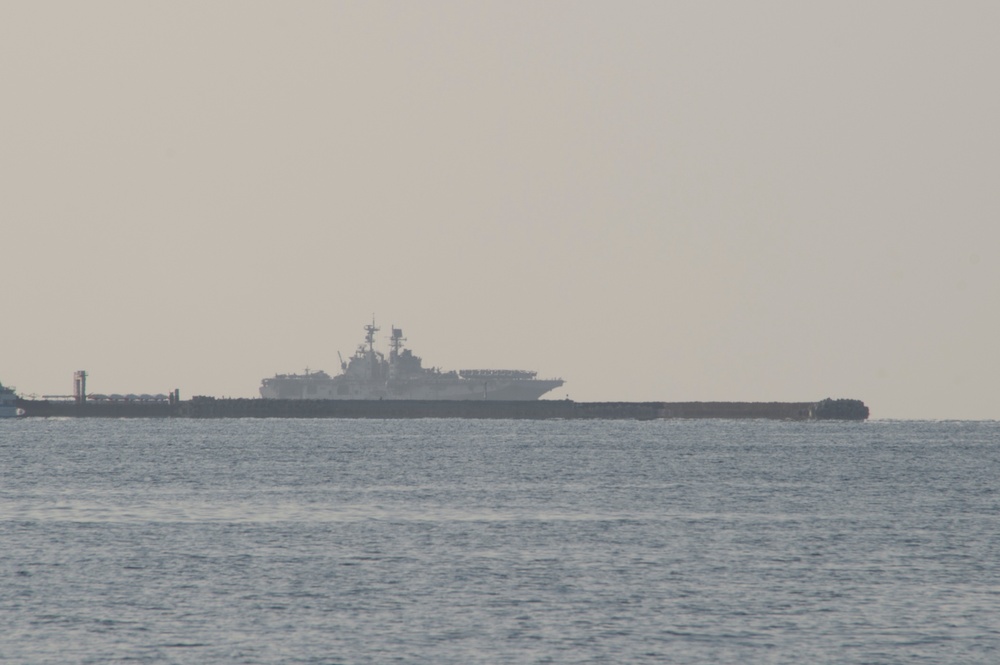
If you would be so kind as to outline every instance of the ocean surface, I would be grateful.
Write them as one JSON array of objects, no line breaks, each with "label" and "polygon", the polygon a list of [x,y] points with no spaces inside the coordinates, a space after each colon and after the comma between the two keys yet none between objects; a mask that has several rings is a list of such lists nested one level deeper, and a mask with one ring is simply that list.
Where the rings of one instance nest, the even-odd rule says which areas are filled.
[{"label": "ocean surface", "polygon": [[402,420],[26,420],[0,421],[0,662],[6,663],[909,663],[999,663],[1000,654],[1000,422],[540,421]]}]

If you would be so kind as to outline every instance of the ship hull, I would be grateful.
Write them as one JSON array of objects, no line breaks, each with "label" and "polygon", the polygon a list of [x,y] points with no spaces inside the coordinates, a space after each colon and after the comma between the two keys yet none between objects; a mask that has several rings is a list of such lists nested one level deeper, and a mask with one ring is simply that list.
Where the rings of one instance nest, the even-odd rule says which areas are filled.
[{"label": "ship hull", "polygon": [[383,386],[371,385],[333,379],[276,379],[267,379],[260,389],[261,398],[269,399],[390,400],[478,400],[521,401],[536,400],[546,393],[563,385],[563,381],[558,379],[548,380],[527,379],[515,380],[491,380],[485,381],[460,379],[441,381],[419,380],[392,382]]}]

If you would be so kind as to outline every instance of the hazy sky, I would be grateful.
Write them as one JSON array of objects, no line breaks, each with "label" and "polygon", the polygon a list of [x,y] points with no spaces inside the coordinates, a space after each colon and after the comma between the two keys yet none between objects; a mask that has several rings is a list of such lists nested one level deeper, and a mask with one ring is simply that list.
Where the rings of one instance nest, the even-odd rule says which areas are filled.
[{"label": "hazy sky", "polygon": [[1000,2],[891,1],[411,2],[43,2],[0,3],[0,252],[5,292],[0,323],[0,380],[27,394],[69,394],[74,369],[90,371],[90,391],[255,396],[262,377],[306,368],[337,370],[337,352],[351,354],[371,317],[403,328],[411,348],[431,366],[524,368],[567,380],[551,397],[579,400],[817,400],[828,396],[861,398],[879,418],[1000,418]]}]

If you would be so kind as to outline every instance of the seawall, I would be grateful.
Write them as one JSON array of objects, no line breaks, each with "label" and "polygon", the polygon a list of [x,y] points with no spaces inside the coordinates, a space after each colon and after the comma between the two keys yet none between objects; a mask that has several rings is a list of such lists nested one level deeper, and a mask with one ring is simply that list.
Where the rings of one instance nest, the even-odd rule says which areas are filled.
[{"label": "seawall", "polygon": [[702,419],[865,420],[870,410],[859,400],[844,399],[809,402],[582,402],[546,400],[522,401],[316,400],[227,399],[196,397],[186,401],[150,403],[116,402],[72,402],[19,400],[18,405],[28,417],[185,418],[458,418],[485,419],[623,419],[644,420],[678,418]]}]

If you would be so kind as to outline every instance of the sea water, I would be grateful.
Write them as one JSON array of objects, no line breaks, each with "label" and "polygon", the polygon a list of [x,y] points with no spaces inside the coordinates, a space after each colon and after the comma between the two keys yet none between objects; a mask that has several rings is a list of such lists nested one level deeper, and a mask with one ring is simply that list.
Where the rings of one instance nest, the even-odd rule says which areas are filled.
[{"label": "sea water", "polygon": [[400,420],[22,420],[0,422],[0,663],[947,663],[1000,663],[1000,422],[544,421]]}]

